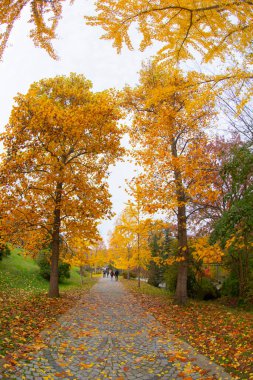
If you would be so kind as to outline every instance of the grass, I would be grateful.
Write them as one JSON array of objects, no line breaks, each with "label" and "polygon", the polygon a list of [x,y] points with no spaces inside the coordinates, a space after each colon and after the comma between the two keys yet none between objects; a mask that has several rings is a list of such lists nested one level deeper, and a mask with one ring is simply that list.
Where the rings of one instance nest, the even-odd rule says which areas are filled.
[{"label": "grass", "polygon": [[139,289],[138,284],[138,283],[136,279],[134,280],[127,280],[123,279],[121,280],[130,290],[134,290],[136,293],[150,295],[155,297],[157,296],[159,297],[172,298],[172,296],[168,291],[163,288],[159,288],[149,285],[147,282],[141,281],[141,285]]},{"label": "grass", "polygon": [[132,291],[140,303],[171,333],[184,340],[194,347],[201,353],[208,357],[213,361],[219,364],[236,379],[253,379],[253,367],[252,363],[253,341],[253,317],[252,313],[242,310],[229,308],[222,305],[215,301],[196,301],[190,300],[187,306],[179,306],[173,303],[171,295],[162,289],[155,288],[146,283],[142,283],[139,289],[136,281],[123,280],[124,285],[131,291]]},{"label": "grass", "polygon": [[60,285],[60,291],[61,297],[57,299],[51,299],[46,296],[49,288],[49,282],[42,278],[39,273],[39,268],[34,260],[28,257],[24,257],[20,254],[20,250],[13,250],[10,256],[0,261],[0,357],[6,361],[4,365],[6,369],[16,364],[16,358],[23,357],[41,345],[39,335],[42,330],[50,328],[56,321],[59,316],[75,306],[77,302],[97,281],[96,277],[90,278],[90,276],[84,278],[83,284],[81,284],[81,278],[78,272],[78,268],[71,268],[70,278]]},{"label": "grass", "polygon": [[[22,256],[19,249],[14,249],[9,257],[3,259],[0,263],[0,290],[17,289],[22,289],[29,292],[35,293],[48,291],[49,282],[41,277],[39,273],[39,268],[35,261],[31,258]],[[78,272],[78,268],[71,268],[70,279],[66,279],[64,283],[60,284],[60,291],[64,291],[76,288],[80,288],[81,284],[81,278]],[[85,283],[90,281],[85,277]]]}]

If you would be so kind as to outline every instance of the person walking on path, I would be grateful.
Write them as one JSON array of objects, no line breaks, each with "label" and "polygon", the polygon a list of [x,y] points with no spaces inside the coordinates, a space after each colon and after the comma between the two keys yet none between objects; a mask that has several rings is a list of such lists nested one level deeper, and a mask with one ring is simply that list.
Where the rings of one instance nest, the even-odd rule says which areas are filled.
[{"label": "person walking on path", "polygon": [[110,271],[111,280],[113,280],[114,274],[113,270]]},{"label": "person walking on path", "polygon": [[115,281],[118,281],[119,272],[116,268],[114,275],[115,273]]}]

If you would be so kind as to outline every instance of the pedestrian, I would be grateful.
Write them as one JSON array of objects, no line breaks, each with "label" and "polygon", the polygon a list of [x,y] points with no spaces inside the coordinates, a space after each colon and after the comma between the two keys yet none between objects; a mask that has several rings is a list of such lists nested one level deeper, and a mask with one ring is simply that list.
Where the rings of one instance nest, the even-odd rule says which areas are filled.
[{"label": "pedestrian", "polygon": [[111,280],[113,280],[114,273],[112,269],[110,272]]},{"label": "pedestrian", "polygon": [[116,268],[114,275],[115,275],[115,281],[118,281],[119,272]]},{"label": "pedestrian", "polygon": [[106,275],[106,271],[104,270],[103,270],[103,277],[104,279]]},{"label": "pedestrian", "polygon": [[109,274],[109,268],[106,268],[106,275],[108,278]]}]

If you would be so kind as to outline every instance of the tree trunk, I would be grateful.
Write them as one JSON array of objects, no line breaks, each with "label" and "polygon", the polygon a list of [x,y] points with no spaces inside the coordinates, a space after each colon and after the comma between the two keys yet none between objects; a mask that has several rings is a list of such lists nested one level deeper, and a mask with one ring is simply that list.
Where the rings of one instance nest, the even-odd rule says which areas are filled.
[{"label": "tree trunk", "polygon": [[[141,271],[140,262],[140,235],[138,232],[137,237],[137,241],[138,257],[138,287],[140,288],[141,281],[140,280]],[[138,213],[138,227],[140,222],[139,217],[139,211]]]},{"label": "tree trunk", "polygon": [[[129,246],[127,246],[128,258],[128,262],[129,264],[130,256],[130,250]],[[127,274],[127,278],[129,281],[130,277],[130,269],[128,265]]]},{"label": "tree trunk", "polygon": [[185,206],[178,207],[178,235],[179,253],[179,257],[184,260],[179,262],[176,288],[175,299],[177,303],[182,305],[186,304],[187,300],[187,283],[188,261],[188,251],[187,238],[186,219],[186,215]]},{"label": "tree trunk", "polygon": [[62,182],[58,182],[56,187],[56,191],[55,193],[56,197],[54,213],[54,218],[52,238],[52,245],[51,264],[50,283],[48,296],[54,298],[59,297],[59,276],[58,269],[60,249],[60,225],[61,221],[60,219],[61,209],[61,205],[62,189],[63,185]]},{"label": "tree trunk", "polygon": [[83,266],[80,266],[80,271],[81,281],[81,285],[85,284],[84,283],[84,270]]},{"label": "tree trunk", "polygon": [[[187,301],[187,283],[188,261],[188,244],[187,240],[186,209],[186,198],[181,173],[179,169],[175,167],[174,171],[174,175],[176,188],[177,200],[177,212],[178,242],[179,256],[183,260],[179,262],[177,280],[176,290],[175,295],[175,301],[179,304],[184,305]],[[176,140],[173,140],[171,147],[172,155],[177,158],[177,153]]]}]

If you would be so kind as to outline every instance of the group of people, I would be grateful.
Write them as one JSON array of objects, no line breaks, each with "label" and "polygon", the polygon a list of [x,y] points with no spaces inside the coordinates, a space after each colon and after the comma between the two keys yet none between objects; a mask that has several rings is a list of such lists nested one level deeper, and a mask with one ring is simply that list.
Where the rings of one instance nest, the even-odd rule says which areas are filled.
[{"label": "group of people", "polygon": [[109,277],[110,274],[110,276],[112,281],[114,276],[115,277],[115,281],[118,281],[119,271],[117,269],[114,271],[111,269],[110,271],[109,268],[107,268],[103,270],[103,277],[106,278],[104,277]]}]

